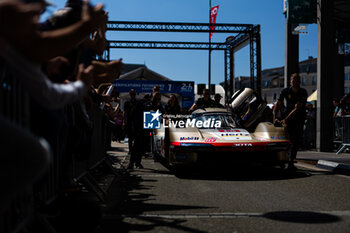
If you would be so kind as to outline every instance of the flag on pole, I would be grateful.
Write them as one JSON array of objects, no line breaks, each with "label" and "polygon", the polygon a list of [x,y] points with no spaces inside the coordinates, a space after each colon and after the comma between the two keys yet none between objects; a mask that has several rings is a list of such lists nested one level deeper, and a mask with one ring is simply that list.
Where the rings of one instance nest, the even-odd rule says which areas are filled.
[{"label": "flag on pole", "polygon": [[[216,6],[211,8],[210,17],[210,23],[214,25],[215,26],[210,26],[210,30],[215,30],[216,17],[218,12],[219,5]],[[210,33],[210,39],[212,36],[213,32]]]}]

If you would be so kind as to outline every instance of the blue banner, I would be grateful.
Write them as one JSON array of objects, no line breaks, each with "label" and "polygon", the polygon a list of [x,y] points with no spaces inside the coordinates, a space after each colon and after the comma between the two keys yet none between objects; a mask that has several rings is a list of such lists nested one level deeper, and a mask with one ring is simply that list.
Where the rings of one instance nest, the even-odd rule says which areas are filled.
[{"label": "blue banner", "polygon": [[160,87],[160,93],[170,93],[177,94],[182,96],[182,108],[190,108],[194,102],[194,82],[178,81],[164,81],[142,80],[116,80],[113,84],[118,92],[129,92],[130,89],[134,89],[138,93],[152,93],[152,88],[156,85]]}]

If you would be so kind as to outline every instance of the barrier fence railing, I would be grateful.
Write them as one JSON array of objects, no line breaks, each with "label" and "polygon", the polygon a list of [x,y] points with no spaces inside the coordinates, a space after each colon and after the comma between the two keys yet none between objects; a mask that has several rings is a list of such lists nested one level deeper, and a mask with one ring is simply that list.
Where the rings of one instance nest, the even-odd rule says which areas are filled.
[{"label": "barrier fence railing", "polygon": [[341,145],[337,152],[336,153],[337,155],[341,153],[350,146],[350,115],[346,115],[342,117],[341,134],[341,138],[342,140]]},{"label": "barrier fence railing", "polygon": [[[29,110],[27,95],[23,91],[18,81],[12,78],[4,62],[0,61],[0,115],[5,117],[15,124],[28,128],[29,126],[29,117],[28,108]],[[33,194],[31,188],[23,187],[22,191],[13,196],[11,201],[8,205],[8,208],[4,210],[0,215],[0,232],[6,233],[15,231],[26,222],[28,221],[30,213],[33,211],[32,198]],[[4,153],[11,153],[8,151],[1,151],[0,156]],[[0,128],[0,133],[5,133],[1,130]],[[6,187],[1,187],[2,189],[6,189]]]},{"label": "barrier fence railing", "polygon": [[[61,152],[59,146],[55,146],[52,162],[47,172],[37,184],[28,184],[29,187],[23,187],[23,191],[14,195],[8,208],[0,214],[0,233],[18,232],[25,228],[27,223],[33,217],[34,207],[34,201],[36,205],[49,205],[60,193],[59,187],[64,164],[59,156]],[[86,180],[87,186],[91,186],[92,191],[94,191],[100,200],[103,200],[103,195],[98,194],[99,191],[96,183],[89,172],[90,169],[96,166],[106,159],[106,135],[105,113],[95,104],[90,111],[89,115],[93,125],[90,136],[89,143],[85,146],[90,146],[86,152],[87,153],[85,159],[78,158],[75,156],[71,157],[69,179],[73,181],[81,179],[84,183],[83,177]],[[14,79],[10,74],[4,62],[0,60],[0,116],[9,120],[15,124],[30,130],[30,118],[31,114],[29,97],[25,90],[21,86],[19,81]],[[62,143],[61,139],[57,137],[57,145]],[[7,151],[0,151],[0,156],[4,153],[12,153]],[[1,189],[6,189],[6,187],[1,187]],[[18,146],[21,145],[19,140]]]}]

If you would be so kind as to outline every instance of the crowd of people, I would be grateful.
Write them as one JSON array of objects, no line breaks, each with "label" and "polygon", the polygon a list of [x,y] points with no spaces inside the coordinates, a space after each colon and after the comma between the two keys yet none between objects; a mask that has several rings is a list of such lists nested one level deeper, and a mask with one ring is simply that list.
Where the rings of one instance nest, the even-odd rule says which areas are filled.
[{"label": "crowd of people", "polygon": [[[15,196],[32,184],[39,190],[44,177],[48,177],[48,172],[53,161],[57,161],[57,174],[58,183],[57,192],[64,192],[77,185],[70,169],[74,164],[72,160],[87,161],[91,155],[91,149],[95,143],[92,139],[98,124],[102,124],[101,130],[112,127],[105,127],[111,119],[121,127],[123,116],[120,110],[118,94],[110,88],[111,84],[120,74],[123,64],[121,59],[107,62],[95,58],[101,56],[105,48],[105,34],[107,26],[108,14],[104,9],[103,4],[91,5],[88,1],[76,0],[67,0],[65,7],[55,12],[45,22],[40,22],[40,16],[49,4],[43,0],[0,0],[0,61],[2,77],[8,74],[14,79],[18,81],[29,97],[29,123],[28,127],[22,127],[13,122],[12,116],[0,111],[0,138],[2,149],[0,160],[0,182],[2,186],[0,193],[0,214],[8,208]],[[96,114],[102,114],[101,122],[95,122]],[[6,100],[2,99],[2,104],[7,104]],[[107,132],[97,136],[108,135]]]},{"label": "crowd of people", "polygon": [[345,96],[339,99],[337,98],[333,98],[333,102],[334,110],[333,114],[334,124],[334,140],[337,141],[342,141],[342,137],[343,121],[344,116],[350,115],[350,94],[346,94]]}]

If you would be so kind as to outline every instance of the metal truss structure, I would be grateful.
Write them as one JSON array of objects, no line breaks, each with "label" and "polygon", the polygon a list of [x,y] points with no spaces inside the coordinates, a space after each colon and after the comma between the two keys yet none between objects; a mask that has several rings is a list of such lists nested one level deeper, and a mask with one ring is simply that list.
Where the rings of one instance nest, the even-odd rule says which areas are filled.
[{"label": "metal truss structure", "polygon": [[[110,48],[136,48],[143,49],[141,48],[148,49],[179,49],[200,50],[208,50],[209,48],[209,43],[205,42],[174,42],[166,41],[168,42],[160,41],[108,41],[109,47]],[[226,50],[227,45],[225,44],[227,43],[211,43],[210,48],[212,50]]]},{"label": "metal truss structure", "polygon": [[[159,31],[168,32],[199,32],[208,33],[210,29],[209,28],[210,24],[204,23],[184,23],[162,22],[143,22],[121,21],[109,21],[107,24],[107,30],[114,31],[156,31],[161,32]],[[249,24],[221,24],[217,23],[215,26],[215,33],[244,33],[253,25]]]},{"label": "metal truss structure", "polygon": [[[153,49],[180,49],[203,50],[220,50],[224,51],[225,59],[225,81],[226,99],[233,94],[234,89],[234,53],[245,46],[249,45],[250,49],[250,86],[261,95],[261,56],[260,25],[246,24],[215,24],[215,30],[211,30],[210,28],[213,24],[203,23],[181,23],[159,22],[141,22],[119,21],[110,21],[107,25],[107,31],[132,31],[167,32],[208,33],[212,32],[217,33],[225,33],[230,35],[225,42],[221,43],[193,42],[163,41],[107,41],[107,49],[105,56],[109,61],[110,57],[110,49],[114,48]],[[227,83],[229,79],[231,83]]]}]

